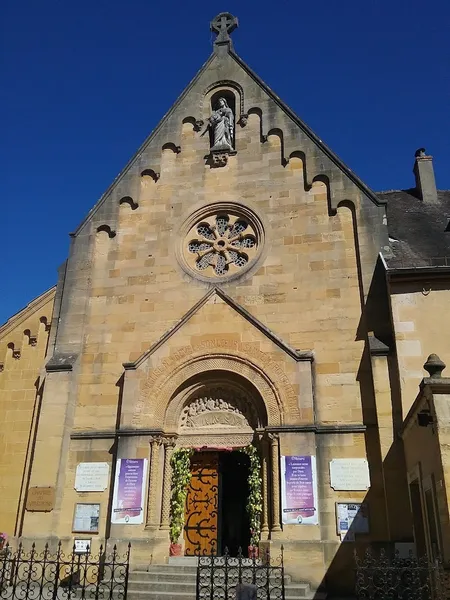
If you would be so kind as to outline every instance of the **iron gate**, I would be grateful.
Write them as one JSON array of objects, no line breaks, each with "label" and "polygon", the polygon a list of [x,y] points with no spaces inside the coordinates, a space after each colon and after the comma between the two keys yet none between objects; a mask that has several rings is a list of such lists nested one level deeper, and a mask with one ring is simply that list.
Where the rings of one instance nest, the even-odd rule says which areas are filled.
[{"label": "iron gate", "polygon": [[119,555],[116,545],[109,554],[102,545],[97,555],[91,554],[89,547],[85,553],[76,552],[74,547],[71,553],[65,554],[62,549],[62,545],[59,541],[56,551],[51,551],[49,545],[45,545],[43,551],[38,551],[34,542],[30,550],[26,550],[21,543],[14,552],[8,545],[0,551],[0,600],[68,600],[77,598],[83,600],[126,600],[131,544],[124,555]]},{"label": "iron gate", "polygon": [[280,554],[276,559],[270,557],[269,550],[260,558],[244,558],[240,547],[237,557],[231,557],[226,548],[223,556],[200,556],[198,560],[196,596],[197,600],[236,600],[236,585],[241,584],[250,584],[256,586],[258,600],[285,600],[285,587],[283,553],[283,545]]},{"label": "iron gate", "polygon": [[392,558],[381,548],[379,555],[375,555],[371,549],[367,549],[363,558],[359,558],[355,550],[356,576],[355,592],[358,600],[448,600],[450,596],[450,589],[448,580],[441,562],[437,560],[430,562],[427,557],[417,558],[411,554],[408,558],[400,558],[398,550]]}]

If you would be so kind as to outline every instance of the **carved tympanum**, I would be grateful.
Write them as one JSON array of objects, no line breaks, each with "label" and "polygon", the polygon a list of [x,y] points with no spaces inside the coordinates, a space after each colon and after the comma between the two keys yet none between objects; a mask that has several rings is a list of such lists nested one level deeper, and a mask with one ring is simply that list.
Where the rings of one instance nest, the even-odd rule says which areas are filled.
[{"label": "carved tympanum", "polygon": [[257,417],[256,412],[249,400],[244,397],[218,389],[212,390],[206,395],[191,400],[183,409],[180,420],[180,429],[196,428],[238,427],[241,428],[255,427],[257,423]]}]

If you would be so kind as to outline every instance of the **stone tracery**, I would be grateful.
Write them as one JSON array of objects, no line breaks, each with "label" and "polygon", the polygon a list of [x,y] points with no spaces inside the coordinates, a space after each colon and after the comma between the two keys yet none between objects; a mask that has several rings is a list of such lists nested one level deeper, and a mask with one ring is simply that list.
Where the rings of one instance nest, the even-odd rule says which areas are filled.
[{"label": "stone tracery", "polygon": [[205,271],[217,276],[229,275],[230,269],[239,269],[246,266],[254,257],[258,246],[256,233],[249,221],[236,215],[228,214],[217,214],[198,223],[192,230],[188,244],[188,251],[192,254],[196,254],[195,264],[196,270]]}]

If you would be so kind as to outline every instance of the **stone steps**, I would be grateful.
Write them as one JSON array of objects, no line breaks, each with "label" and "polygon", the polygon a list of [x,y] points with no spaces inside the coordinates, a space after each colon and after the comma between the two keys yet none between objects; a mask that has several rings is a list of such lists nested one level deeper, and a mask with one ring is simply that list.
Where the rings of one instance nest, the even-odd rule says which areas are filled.
[{"label": "stone steps", "polygon": [[[196,589],[197,569],[194,565],[170,564],[152,565],[146,570],[131,571],[129,575],[127,600],[196,600]],[[308,583],[292,583],[290,576],[285,576],[285,600],[326,600],[326,593],[313,591]]]}]

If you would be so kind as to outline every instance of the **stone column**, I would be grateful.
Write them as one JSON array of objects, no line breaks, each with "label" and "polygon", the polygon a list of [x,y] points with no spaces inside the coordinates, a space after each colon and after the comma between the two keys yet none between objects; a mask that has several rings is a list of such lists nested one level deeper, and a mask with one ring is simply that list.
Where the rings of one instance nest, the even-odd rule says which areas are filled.
[{"label": "stone column", "polygon": [[262,461],[262,523],[261,532],[263,536],[266,540],[269,530],[269,486],[268,481],[269,473],[268,462],[269,464],[268,447],[267,439],[261,437],[260,442]]},{"label": "stone column", "polygon": [[175,445],[175,438],[163,438],[164,450],[164,461],[163,484],[163,489],[162,504],[160,530],[169,530],[170,526],[170,508],[171,486],[172,474],[171,459]]},{"label": "stone column", "polygon": [[269,434],[269,438],[271,447],[271,459],[272,475],[271,479],[272,483],[272,524],[271,531],[274,532],[281,531],[280,520],[280,493],[279,486],[280,482],[279,467],[278,434]]},{"label": "stone column", "polygon": [[149,484],[147,508],[147,513],[146,526],[154,527],[159,525],[159,519],[156,514],[157,495],[159,475],[159,450],[161,442],[161,438],[157,437],[152,437],[150,440],[151,455],[150,460],[150,467]]}]

